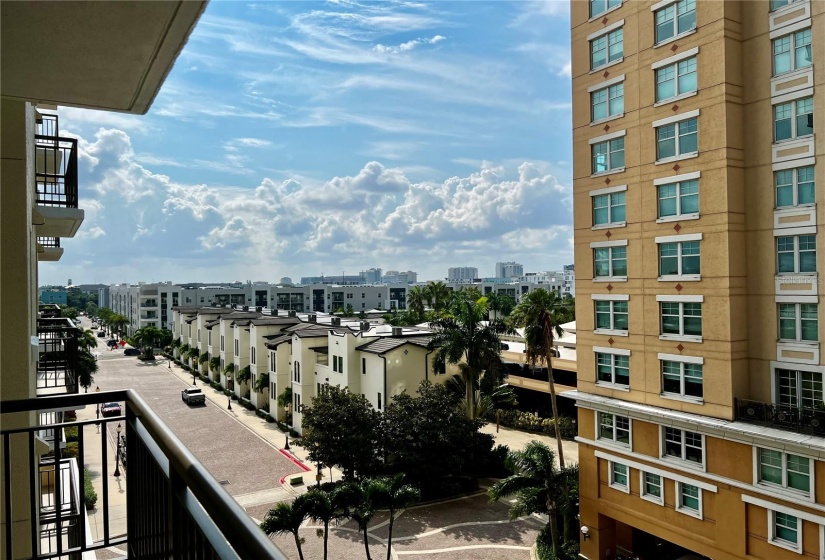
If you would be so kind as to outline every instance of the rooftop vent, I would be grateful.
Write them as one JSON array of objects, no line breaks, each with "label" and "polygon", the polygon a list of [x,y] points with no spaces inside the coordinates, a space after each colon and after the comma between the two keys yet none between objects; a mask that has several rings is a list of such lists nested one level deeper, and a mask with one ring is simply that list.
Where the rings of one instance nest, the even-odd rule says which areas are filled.
[{"label": "rooftop vent", "polygon": [[399,337],[403,336],[403,328],[401,327],[392,327],[392,336],[395,337]]},{"label": "rooftop vent", "polygon": [[245,305],[244,305],[242,309],[246,312],[247,311],[249,311],[249,306]]},{"label": "rooftop vent", "polygon": [[296,317],[297,314],[295,310],[289,310],[288,315],[290,317]]},{"label": "rooftop vent", "polygon": [[307,320],[309,321],[307,322],[316,323],[317,321],[317,315],[315,314],[309,314]]},{"label": "rooftop vent", "polygon": [[340,326],[341,322],[341,321],[340,317],[334,317],[331,319],[333,327],[334,326]]},{"label": "rooftop vent", "polygon": [[271,317],[272,316],[279,316],[279,310],[274,308],[270,310]]},{"label": "rooftop vent", "polygon": [[364,332],[368,331],[369,330],[371,325],[369,321],[361,321],[360,324],[360,330]]},{"label": "rooftop vent", "polygon": [[263,307],[259,306],[258,305],[255,309],[256,312],[261,313],[263,309]]}]

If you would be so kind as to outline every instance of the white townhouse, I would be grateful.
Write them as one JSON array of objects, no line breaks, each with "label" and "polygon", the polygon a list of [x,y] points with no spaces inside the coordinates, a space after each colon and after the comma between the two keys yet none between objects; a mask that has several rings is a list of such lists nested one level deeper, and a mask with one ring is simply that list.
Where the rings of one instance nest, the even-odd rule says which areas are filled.
[{"label": "white townhouse", "polygon": [[236,374],[243,368],[249,364],[249,331],[236,326],[236,321],[242,321],[260,317],[263,313],[255,311],[234,311],[220,316],[219,330],[220,336],[221,386],[234,392],[237,397],[246,397],[249,391],[249,387],[247,382],[239,384],[234,382],[236,375],[226,376],[225,369],[228,364],[234,364],[234,374]]},{"label": "white townhouse", "polygon": [[[284,329],[302,323],[298,317],[291,317],[286,315],[281,316],[275,315],[269,316],[265,315],[254,319],[240,321],[236,321],[236,327],[248,331],[249,335],[249,364],[251,372],[250,385],[251,389],[249,399],[256,408],[267,408],[272,411],[270,400],[270,390],[271,380],[261,392],[257,392],[255,389],[259,376],[264,375],[269,376],[269,352],[266,343],[283,335]],[[277,315],[277,309],[272,312]]]}]

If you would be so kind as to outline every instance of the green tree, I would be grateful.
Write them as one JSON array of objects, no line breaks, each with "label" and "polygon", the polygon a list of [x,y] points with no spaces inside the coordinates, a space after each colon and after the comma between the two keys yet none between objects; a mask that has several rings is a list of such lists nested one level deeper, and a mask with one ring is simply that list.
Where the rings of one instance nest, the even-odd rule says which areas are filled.
[{"label": "green tree", "polygon": [[78,340],[78,343],[80,350],[88,351],[92,348],[96,348],[98,344],[97,339],[94,333],[90,330],[81,330]]},{"label": "green tree", "polygon": [[253,390],[258,393],[261,394],[268,388],[269,384],[269,372],[265,372],[258,375],[255,383],[253,387]]},{"label": "green tree", "polygon": [[91,387],[93,383],[93,377],[98,371],[98,365],[97,360],[92,354],[84,350],[82,351],[78,351],[75,367],[75,374],[77,382],[80,386],[84,388],[84,392],[88,392],[89,387]]},{"label": "green tree", "polygon": [[304,560],[302,548],[303,539],[299,537],[299,531],[302,524],[309,515],[309,501],[305,493],[299,496],[290,504],[285,502],[281,502],[267,512],[264,520],[260,525],[261,529],[269,536],[289,533],[293,534],[298,552],[300,560]]},{"label": "green tree", "polygon": [[309,490],[305,495],[307,500],[309,517],[315,521],[319,521],[323,523],[323,559],[327,560],[328,556],[328,544],[329,524],[334,521],[340,521],[349,517],[349,511],[346,490],[343,488],[336,488],[328,492],[318,488],[314,488]]},{"label": "green tree", "polygon": [[407,308],[410,315],[417,318],[417,322],[423,321],[425,314],[425,303],[428,298],[427,288],[417,285],[410,288],[407,292]]},{"label": "green tree", "polygon": [[[571,517],[575,520],[575,506],[570,506],[578,501],[578,464],[572,467],[559,469],[555,464],[553,451],[543,443],[535,440],[528,443],[522,451],[509,451],[507,458],[507,464],[514,474],[495,483],[488,491],[491,502],[515,495],[515,499],[510,508],[510,518],[514,519],[536,513],[548,515],[548,523],[555,555],[559,555],[560,541],[558,527],[559,504],[561,500],[565,501],[565,526]],[[576,496],[564,495],[575,490]]]},{"label": "green tree", "polygon": [[427,302],[437,315],[444,311],[447,306],[451,296],[451,291],[449,287],[441,281],[427,283],[428,284],[426,288]]},{"label": "green tree", "polygon": [[128,318],[120,314],[115,314],[109,319],[109,323],[114,332],[118,333],[119,337],[122,339],[124,333],[127,325],[129,324]]},{"label": "green tree", "polygon": [[239,383],[244,383],[248,381],[251,377],[251,367],[248,365],[239,370],[235,376],[235,380]]},{"label": "green tree", "polygon": [[[517,399],[512,387],[508,384],[491,385],[483,383],[487,375],[486,371],[479,381],[475,383],[474,396],[474,405],[477,417],[485,418],[494,413],[498,409],[509,409],[517,406]],[[462,399],[461,409],[466,413],[466,404],[463,399],[466,392],[465,380],[459,375],[454,375],[444,383],[446,387]]]},{"label": "green tree", "polygon": [[220,371],[220,357],[218,356],[213,356],[209,361],[209,367],[212,372],[217,375]]},{"label": "green tree", "polygon": [[77,308],[69,306],[64,305],[60,305],[62,317],[64,317],[74,321],[77,319],[79,312]]},{"label": "green tree", "polygon": [[488,309],[491,314],[491,319],[495,320],[508,317],[512,312],[516,305],[514,299],[507,295],[494,291],[484,296],[487,301]]},{"label": "green tree", "polygon": [[147,326],[136,330],[132,338],[134,343],[143,350],[143,354],[148,356],[154,352],[154,348],[159,345],[163,334],[161,330],[155,327]]},{"label": "green tree", "polygon": [[96,317],[99,309],[97,304],[94,302],[89,301],[86,305],[85,310],[86,314],[90,317]]},{"label": "green tree", "polygon": [[400,473],[391,478],[379,479],[378,486],[375,496],[378,505],[383,509],[387,509],[389,514],[389,518],[387,544],[387,553],[386,560],[391,560],[392,540],[394,522],[398,511],[408,507],[420,501],[421,494],[419,489],[411,485],[405,483],[405,477],[403,473]]},{"label": "green tree", "polygon": [[448,364],[460,364],[460,373],[465,382],[466,391],[465,400],[468,417],[475,418],[475,410],[473,389],[483,370],[491,364],[500,363],[501,334],[513,331],[505,323],[498,321],[489,322],[485,320],[486,305],[473,299],[471,295],[462,292],[454,298],[449,314],[439,318],[431,323],[433,334],[429,344],[430,350],[435,349],[434,360],[437,366],[444,367]]},{"label": "green tree", "polygon": [[288,413],[289,415],[292,404],[293,393],[291,386],[287,386],[281,394],[277,398],[277,403],[279,407],[285,409],[287,415]]},{"label": "green tree", "polygon": [[308,457],[311,462],[328,466],[337,465],[341,468],[345,479],[352,480],[356,473],[365,474],[372,470],[376,460],[376,451],[380,440],[379,435],[380,415],[363,395],[351,393],[348,388],[342,389],[336,386],[324,386],[322,393],[312,398],[309,406],[304,406],[302,416],[303,437],[295,443],[308,450]]},{"label": "green tree", "polygon": [[[556,292],[540,289],[528,293],[514,309],[509,319],[513,327],[524,327],[524,336],[526,344],[526,357],[529,364],[534,367],[538,363],[546,363],[548,374],[548,382],[555,426],[560,427],[556,397],[552,364],[553,344],[554,339],[563,335],[562,324],[571,320],[572,314],[568,301],[560,297]],[[565,463],[561,439],[557,429],[556,437],[560,464],[564,469]]]},{"label": "green tree", "polygon": [[375,514],[376,508],[376,499],[377,493],[382,489],[382,483],[376,479],[366,478],[356,482],[351,482],[342,488],[343,495],[348,504],[349,510],[349,517],[355,521],[360,531],[362,532],[366,556],[366,560],[371,560],[371,555],[369,547],[368,532],[368,527]]}]

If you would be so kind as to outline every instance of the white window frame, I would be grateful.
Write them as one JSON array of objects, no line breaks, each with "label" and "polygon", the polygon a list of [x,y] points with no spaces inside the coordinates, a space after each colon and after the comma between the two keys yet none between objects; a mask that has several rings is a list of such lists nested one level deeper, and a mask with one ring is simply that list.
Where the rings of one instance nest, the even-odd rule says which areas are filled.
[{"label": "white window frame", "polygon": [[[697,397],[685,394],[685,364],[701,365],[703,369],[704,362],[704,358],[700,357],[677,355],[671,354],[659,353],[658,358],[660,365],[660,374],[662,386],[661,397],[666,398],[680,400],[701,404],[704,402],[704,368],[702,377],[703,397]],[[674,362],[680,364],[680,379],[681,393],[675,393],[665,392],[664,387],[664,372],[663,370],[664,362]]]},{"label": "white window frame", "polygon": [[[696,13],[696,4],[701,0],[697,0],[694,4],[694,23],[693,27],[679,32],[678,27],[678,20],[679,16],[678,9],[678,4],[682,1],[687,0],[663,0],[651,6],[651,10],[653,14],[654,48],[667,44],[675,40],[695,32],[698,27],[698,23]],[[656,20],[659,12],[670,7],[671,5],[674,9],[673,26],[674,34],[667,38],[656,41],[656,33],[657,25]]]},{"label": "white window frame", "polygon": [[[624,116],[624,85],[622,81],[618,81],[617,83],[606,85],[598,89],[589,92],[590,94],[591,124],[599,123],[618,118]],[[596,119],[595,116],[595,96],[605,93],[606,116]],[[611,112],[611,100],[621,97],[621,110],[614,113]],[[616,92],[617,88],[621,88],[621,95],[611,97],[611,94]]]},{"label": "white window frame", "polygon": [[[813,68],[813,60],[809,65],[805,66],[797,67],[796,60],[796,51],[798,47],[796,43],[798,34],[808,31],[811,41],[808,45],[812,45],[812,27],[808,26],[801,29],[797,29],[777,37],[771,39],[771,51],[772,73],[774,77],[787,75],[798,70],[809,69]],[[789,54],[790,58],[790,69],[781,73],[776,73],[775,60],[775,50],[777,41],[789,38],[790,46]],[[810,50],[812,51],[812,46]]]},{"label": "white window frame", "polygon": [[[623,30],[624,20],[621,20],[587,37],[588,43],[588,51],[590,71],[594,72],[619,63],[624,60],[624,37]],[[593,66],[594,42],[603,38],[605,41],[605,63],[598,66]],[[610,58],[610,45],[611,35],[615,35],[617,32],[621,32],[622,54],[617,58],[611,61]]]},{"label": "white window frame", "polygon": [[[590,19],[593,19],[607,13],[620,8],[623,3],[623,0],[588,0],[589,11],[589,15]],[[603,4],[603,8],[601,11],[595,12],[593,10],[594,3],[598,3]],[[611,2],[615,4],[611,6]]]},{"label": "white window frame", "polygon": [[[654,106],[658,106],[696,95],[698,92],[698,56],[694,55],[690,56],[684,56],[679,59],[667,64],[659,66],[654,69]],[[690,90],[679,93],[680,81],[689,73],[679,74],[679,66],[684,63],[691,60],[695,60],[695,69],[693,73],[695,75],[696,87]],[[672,70],[674,83],[674,95],[668,97],[658,98],[659,90],[658,86],[660,82],[660,74],[668,70]]]},{"label": "white window frame", "polygon": [[[621,336],[628,336],[629,330],[629,295],[614,295],[592,294],[591,297],[594,302],[594,321],[596,317],[596,303],[605,301],[610,302],[610,322],[611,328],[605,329],[596,328],[593,332],[597,334],[607,334]],[[614,308],[616,302],[623,302],[628,303],[628,330],[623,330],[615,329],[615,315],[616,313]]]},{"label": "white window frame", "polygon": [[[594,410],[596,425],[596,439],[601,442],[620,447],[624,449],[632,449],[632,420],[630,417],[622,416],[609,412]],[[607,424],[602,424],[601,415],[607,415],[611,417],[611,421],[610,426],[613,434],[611,438],[605,438],[601,436],[601,429],[602,425],[607,426]],[[624,428],[619,428],[617,418],[620,418],[627,421],[628,443],[623,443],[617,439],[617,432],[622,431]]]},{"label": "white window frame", "polygon": [[661,245],[668,244],[677,244],[677,253],[678,273],[674,275],[659,275],[658,279],[661,281],[696,281],[701,280],[701,274],[682,274],[683,243],[690,242],[698,242],[700,245],[700,252],[699,256],[700,262],[700,271],[701,269],[701,242],[704,234],[688,234],[672,236],[663,236],[654,238],[657,245],[657,265],[661,273]]},{"label": "white window frame", "polygon": [[[785,142],[790,142],[802,138],[809,138],[815,135],[815,129],[809,134],[799,135],[797,124],[797,106],[799,102],[810,100],[814,99],[813,95],[806,94],[797,98],[778,101],[772,105],[773,133],[773,144],[779,144]],[[791,136],[780,140],[777,139],[776,134],[777,115],[776,111],[779,106],[791,104]],[[815,104],[811,114],[813,115],[815,111]]]},{"label": "white window frame", "polygon": [[[664,494],[665,496],[664,483],[665,479],[659,474],[643,470],[639,470],[640,478],[640,496],[641,498],[659,505],[664,505]],[[646,492],[646,475],[650,475],[658,478],[659,482],[659,497]]]},{"label": "white window frame", "polygon": [[[779,235],[775,236],[775,240],[774,244],[776,255],[776,271],[777,275],[817,275],[817,270],[802,272],[800,264],[801,260],[801,248],[800,250],[801,237],[814,237],[814,247],[813,252],[815,257],[814,262],[816,266],[816,237],[815,233],[804,233],[800,234]],[[793,240],[793,247],[792,251],[781,251],[784,253],[792,253],[794,258],[793,271],[779,271],[779,258],[780,254],[779,245],[779,239],[790,238]],[[804,252],[812,252],[809,248]]]},{"label": "white window frame", "polygon": [[[671,462],[675,462],[679,464],[704,471],[706,470],[707,456],[707,446],[705,434],[672,426],[659,425],[660,431],[659,443],[660,447],[660,458],[664,461]],[[686,459],[687,454],[686,449],[688,446],[686,442],[686,432],[699,435],[701,439],[702,462],[700,463]],[[678,430],[681,434],[681,458],[666,454],[666,435],[667,429]]]},{"label": "white window frame", "polygon": [[[626,464],[609,460],[608,465],[608,482],[610,487],[628,494],[630,493],[630,467]],[[623,484],[616,482],[614,476],[616,474],[615,467],[623,467],[625,471],[623,476],[625,477],[625,484]]]},{"label": "white window frame", "polygon": [[[626,129],[618,132],[598,137],[590,140],[589,142],[591,149],[590,162],[591,176],[600,176],[608,174],[619,173],[625,171],[626,167],[627,148],[625,139],[626,133]],[[607,156],[608,168],[602,171],[596,171],[595,164],[594,150],[598,145],[607,144]],[[620,151],[623,151],[624,165],[613,167],[611,155]],[[621,139],[624,144],[622,150],[616,150],[612,148],[614,142]]]},{"label": "white window frame", "polygon": [[[781,9],[789,6],[793,4],[802,1],[806,0],[770,0],[769,11],[774,12]],[[780,5],[778,5],[779,2],[784,2]]]},{"label": "white window frame", "polygon": [[684,334],[684,303],[698,303],[703,305],[704,297],[700,295],[688,296],[672,296],[660,295],[656,297],[658,303],[679,303],[679,314],[680,334],[668,333],[663,333],[663,322],[662,305],[659,306],[659,323],[660,333],[659,338],[662,340],[677,340],[691,342],[702,342],[704,333],[704,307],[702,307],[702,335],[692,335]]},{"label": "white window frame", "polygon": [[[658,120],[653,122],[655,147],[656,151],[656,164],[658,165],[695,157],[699,156],[699,122],[700,110],[695,110]],[[674,142],[675,147],[673,156],[660,157],[659,152],[659,131],[662,127],[674,125],[675,129]],[[692,120],[696,120],[696,151],[687,152],[683,152],[680,143],[680,137],[693,133],[681,134],[681,126]]]},{"label": "white window frame", "polygon": [[[679,481],[676,481],[675,486],[675,498],[675,510],[686,515],[700,519],[703,519],[703,490],[700,486]],[[690,486],[697,489],[698,510],[687,507],[682,504],[683,491],[685,486]]]},{"label": "white window frame", "polygon": [[[590,244],[593,256],[593,282],[600,282],[612,281],[619,282],[627,281],[627,274],[619,276],[613,274],[614,270],[614,257],[613,253],[614,249],[621,248],[625,248],[625,272],[627,272],[627,250],[628,240],[617,240],[619,241],[599,242],[594,242]],[[596,251],[600,249],[608,249],[608,266],[610,274],[606,276],[598,276],[596,264]]]},{"label": "white window frame", "polygon": [[[753,447],[753,482],[754,486],[758,486],[786,496],[792,499],[804,499],[807,501],[814,501],[815,497],[815,463],[813,459],[794,453],[789,453],[784,450],[755,445]],[[809,487],[807,491],[799,490],[788,485],[788,455],[808,460],[808,469]],[[778,484],[761,479],[761,468],[760,453],[761,449],[781,454],[781,459],[782,483]]]},{"label": "white window frame", "polygon": [[[595,381],[596,385],[603,386],[626,391],[630,390],[629,379],[627,385],[616,382],[616,373],[615,356],[622,356],[628,358],[628,378],[630,374],[629,359],[631,352],[630,350],[593,346],[596,369],[595,374]],[[611,355],[611,382],[599,380],[598,375],[598,354]]]},{"label": "white window frame", "polygon": [[[686,213],[682,212],[682,199],[681,188],[683,183],[695,182],[700,183],[701,172],[693,172],[654,180],[654,186],[656,190],[657,216],[657,223],[697,219],[701,216],[699,211]],[[676,197],[677,213],[673,215],[663,216],[660,213],[660,188],[674,185],[676,189]],[[699,193],[696,194],[698,199]]]},{"label": "white window frame", "polygon": [[[818,304],[813,302],[777,302],[777,339],[782,342],[793,342],[805,344],[819,344],[819,327]],[[812,305],[816,306],[817,312],[817,336],[815,340],[806,340],[802,338],[802,328],[801,305]],[[795,339],[782,338],[782,332],[780,327],[781,323],[781,305],[793,305],[795,309]]]},{"label": "white window frame", "polygon": [[[772,509],[768,509],[768,542],[773,545],[778,547],[787,549],[802,554],[803,519],[788,513],[776,511]],[[796,518],[797,524],[797,539],[796,543],[780,539],[776,535],[777,513]]]},{"label": "white window frame", "polygon": [[[591,225],[593,230],[610,228],[625,227],[627,216],[627,200],[626,195],[627,189],[627,185],[620,185],[618,186],[594,190],[589,192],[591,204]],[[597,197],[608,196],[608,222],[604,223],[596,224],[595,215],[595,202]],[[625,220],[619,221],[614,221],[613,216],[613,208],[620,205],[612,205],[613,196],[622,193],[625,197],[624,209],[625,207]]]},{"label": "white window frame", "polygon": [[[773,170],[774,178],[774,186],[775,208],[780,210],[783,209],[815,206],[816,202],[816,188],[815,161],[812,157],[810,160],[800,160],[792,162],[794,167],[780,167],[774,166]],[[813,181],[814,187],[814,202],[799,203],[799,172],[803,169],[809,168],[813,169],[814,173],[814,177]],[[792,177],[791,185],[793,196],[793,205],[778,206],[778,190],[779,186],[777,178],[778,173],[790,172]]]}]

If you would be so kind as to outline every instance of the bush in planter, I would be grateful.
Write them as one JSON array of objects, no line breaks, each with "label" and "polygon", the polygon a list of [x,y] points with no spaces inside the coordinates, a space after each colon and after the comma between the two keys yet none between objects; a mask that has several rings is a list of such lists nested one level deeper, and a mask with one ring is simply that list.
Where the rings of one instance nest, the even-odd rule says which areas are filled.
[{"label": "bush in planter", "polygon": [[98,497],[91,481],[91,477],[90,473],[88,469],[84,467],[84,501],[87,509],[93,509],[97,501]]},{"label": "bush in planter", "polygon": [[78,426],[69,426],[64,428],[65,437],[67,442],[73,442],[78,441],[78,434],[79,430]]},{"label": "bush in planter", "polygon": [[65,448],[61,450],[61,457],[65,459],[72,458],[77,458],[79,453],[78,446],[78,442],[74,441],[66,444]]}]

